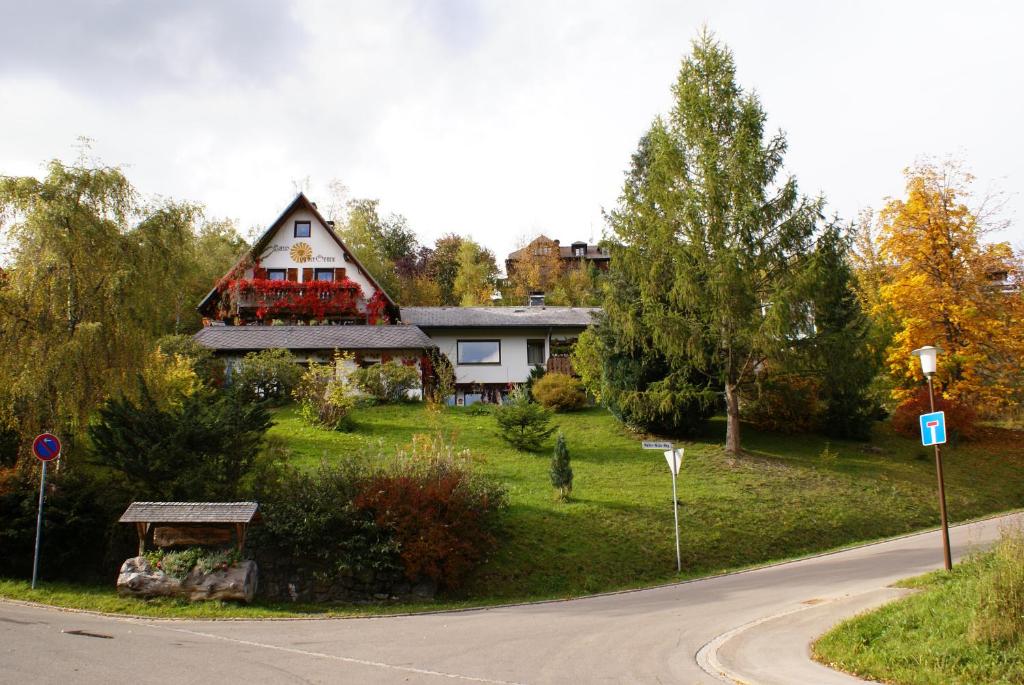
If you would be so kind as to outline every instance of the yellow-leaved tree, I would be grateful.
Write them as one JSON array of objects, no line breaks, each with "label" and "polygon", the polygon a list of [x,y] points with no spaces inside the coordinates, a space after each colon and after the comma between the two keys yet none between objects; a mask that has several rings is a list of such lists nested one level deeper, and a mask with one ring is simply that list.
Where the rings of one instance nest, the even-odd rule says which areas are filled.
[{"label": "yellow-leaved tree", "polygon": [[890,373],[896,382],[895,399],[906,399],[923,381],[918,361],[910,353],[923,345],[936,345],[946,350],[940,357],[937,378],[945,397],[970,404],[980,413],[992,415],[1022,401],[1022,359],[1024,355],[1024,302],[1021,291],[1021,259],[1006,242],[984,243],[983,236],[995,227],[984,201],[976,203],[969,188],[973,179],[956,161],[922,162],[906,171],[906,197],[889,201],[878,216],[877,253],[885,274],[878,286],[878,298],[873,308],[875,316],[888,318],[893,324],[893,337],[886,357]]}]

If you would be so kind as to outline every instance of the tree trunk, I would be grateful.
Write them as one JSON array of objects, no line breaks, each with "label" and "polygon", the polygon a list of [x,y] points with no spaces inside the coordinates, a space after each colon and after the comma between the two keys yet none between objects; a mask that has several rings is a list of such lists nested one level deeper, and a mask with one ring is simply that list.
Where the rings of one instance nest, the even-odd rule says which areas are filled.
[{"label": "tree trunk", "polygon": [[738,389],[737,385],[728,382],[725,387],[727,419],[726,444],[725,448],[727,453],[734,454],[740,454],[740,419]]}]

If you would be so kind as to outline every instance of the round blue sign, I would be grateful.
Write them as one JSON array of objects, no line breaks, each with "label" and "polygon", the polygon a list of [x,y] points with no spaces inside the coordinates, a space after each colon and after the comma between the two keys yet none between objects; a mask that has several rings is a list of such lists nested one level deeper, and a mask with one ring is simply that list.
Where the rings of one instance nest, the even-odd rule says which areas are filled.
[{"label": "round blue sign", "polygon": [[36,437],[33,442],[32,449],[36,457],[42,461],[47,462],[52,460],[59,456],[61,449],[61,445],[60,440],[54,435],[47,432]]}]

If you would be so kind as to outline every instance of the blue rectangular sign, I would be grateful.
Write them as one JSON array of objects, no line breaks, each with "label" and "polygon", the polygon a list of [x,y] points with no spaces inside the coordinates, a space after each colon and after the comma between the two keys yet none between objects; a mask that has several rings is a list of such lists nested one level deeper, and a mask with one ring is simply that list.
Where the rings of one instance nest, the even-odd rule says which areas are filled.
[{"label": "blue rectangular sign", "polygon": [[943,411],[940,411],[931,413],[920,415],[920,423],[922,442],[923,446],[929,446],[947,443],[946,442],[945,416]]}]

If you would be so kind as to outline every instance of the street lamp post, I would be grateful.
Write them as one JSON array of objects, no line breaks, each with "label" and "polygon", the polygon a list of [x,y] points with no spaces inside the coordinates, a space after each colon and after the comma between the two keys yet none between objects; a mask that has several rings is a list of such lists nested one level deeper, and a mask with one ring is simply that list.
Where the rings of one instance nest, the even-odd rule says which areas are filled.
[{"label": "street lamp post", "polygon": [[[940,509],[945,570],[950,571],[952,567],[948,527],[948,521],[944,483],[943,466],[940,447],[938,443],[934,445]],[[933,346],[926,346],[913,351],[913,355],[919,357],[922,369],[928,383],[930,406],[930,411],[934,414],[935,408],[933,386],[933,379],[937,366],[937,355],[944,350]]]}]

